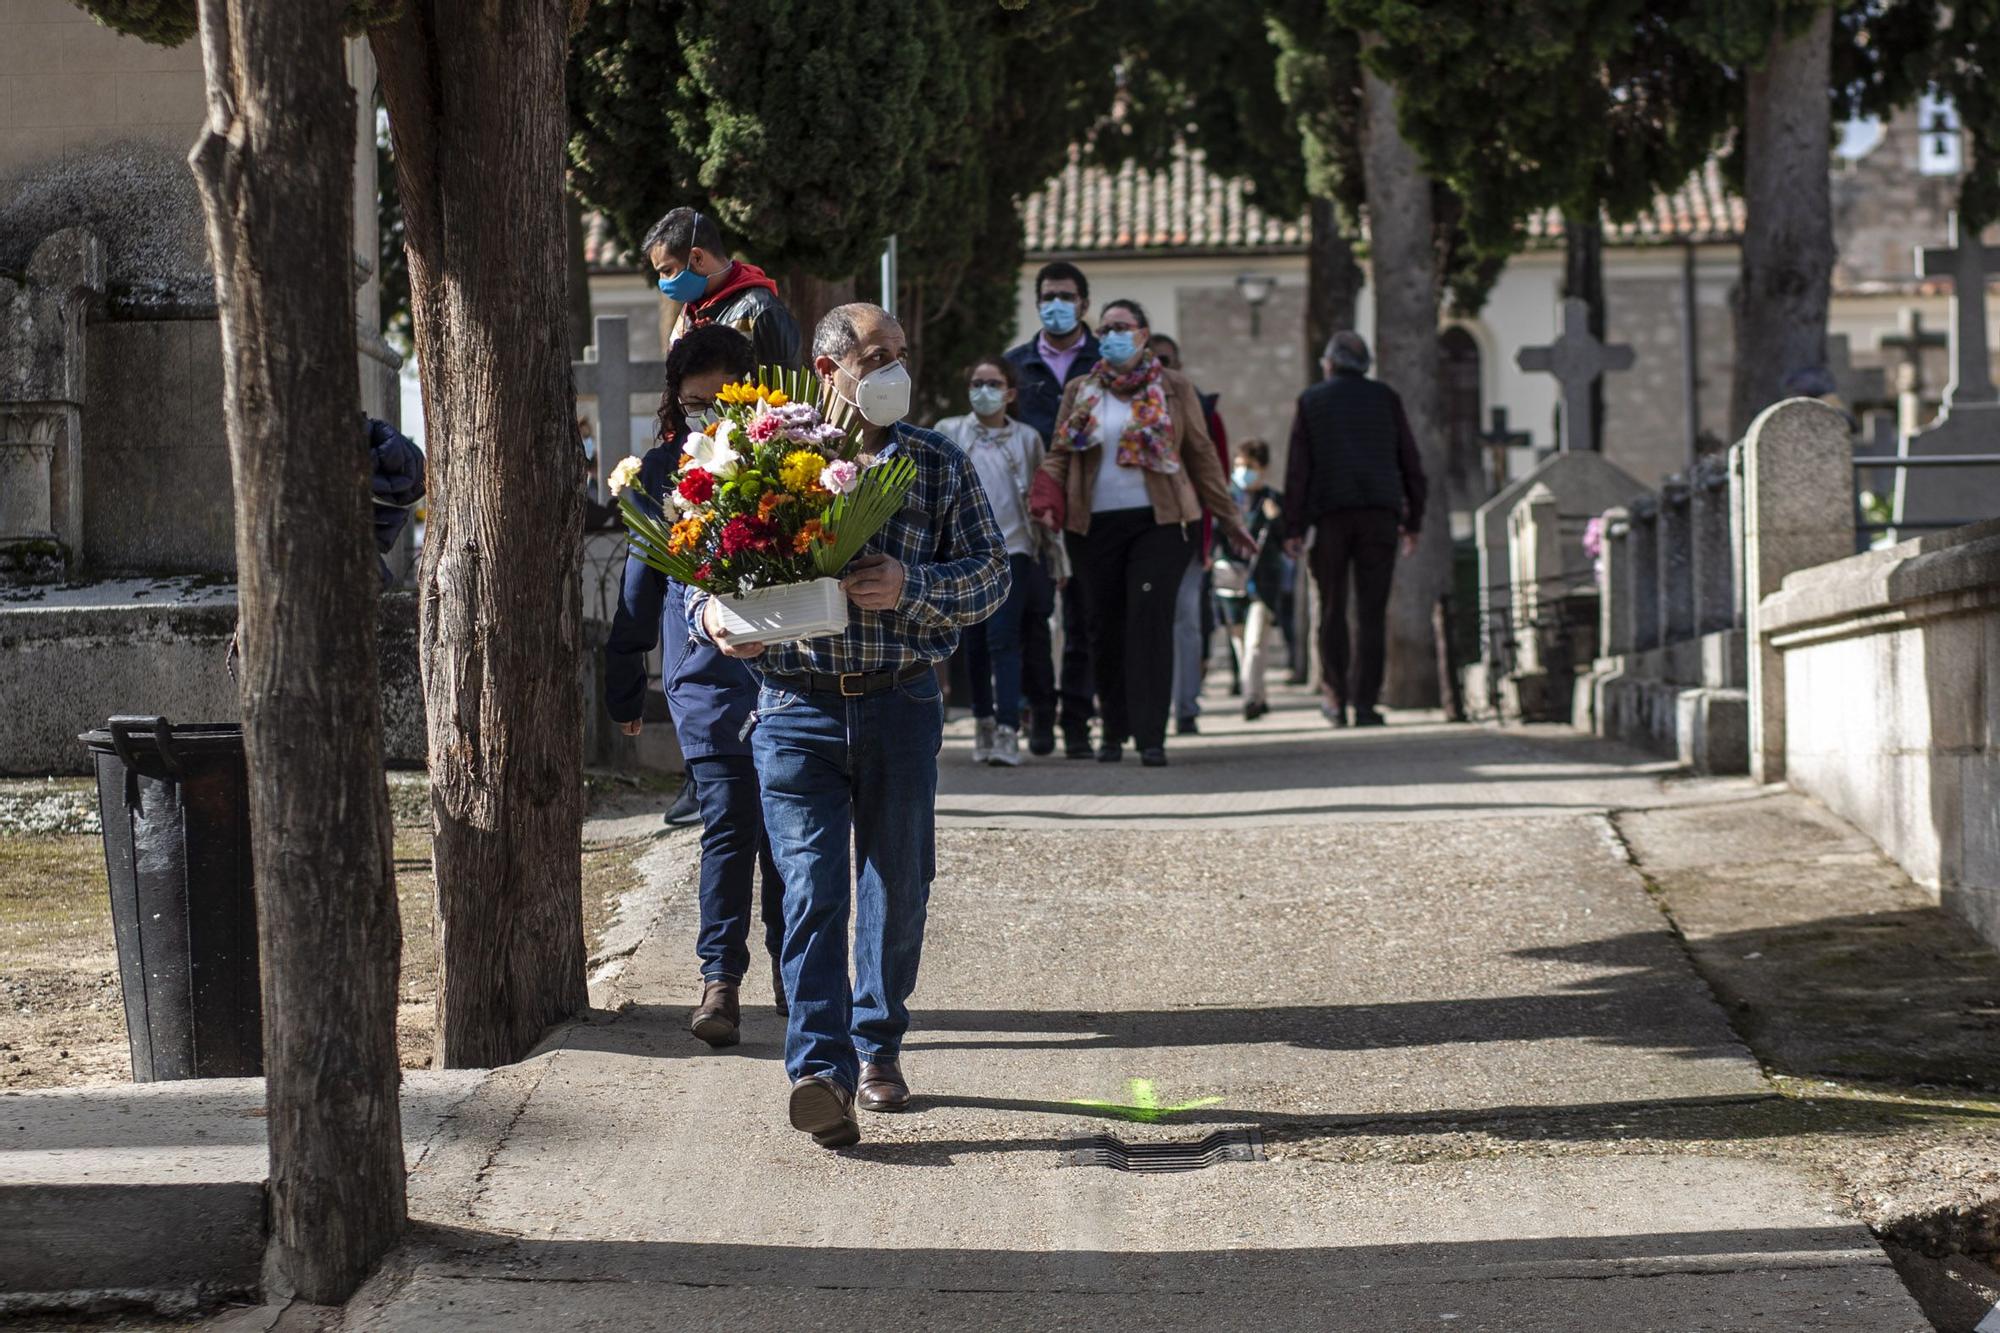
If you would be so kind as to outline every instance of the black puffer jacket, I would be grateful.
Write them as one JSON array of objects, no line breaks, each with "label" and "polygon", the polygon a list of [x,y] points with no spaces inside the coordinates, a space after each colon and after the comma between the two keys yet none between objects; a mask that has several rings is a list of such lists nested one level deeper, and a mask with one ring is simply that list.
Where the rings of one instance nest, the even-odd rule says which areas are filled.
[{"label": "black puffer jacket", "polygon": [[[371,493],[375,542],[381,555],[391,549],[407,523],[414,507],[425,495],[426,474],[424,453],[416,444],[386,421],[365,417],[371,468]],[[378,556],[385,588],[394,581],[387,563]]]}]

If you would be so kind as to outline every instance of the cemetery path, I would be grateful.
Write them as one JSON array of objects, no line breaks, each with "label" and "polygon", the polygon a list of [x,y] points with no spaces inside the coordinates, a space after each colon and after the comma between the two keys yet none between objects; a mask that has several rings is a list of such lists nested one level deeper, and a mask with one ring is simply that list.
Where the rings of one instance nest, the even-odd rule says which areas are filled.
[{"label": "cemetery path", "polygon": [[[414,1243],[346,1312],[351,1329],[733,1329],[866,1323],[925,1328],[1754,1329],[1920,1330],[1929,1327],[1867,1230],[1838,1212],[1832,1190],[1773,1139],[1731,1129],[1779,1101],[1648,892],[1609,815],[1616,809],[1744,800],[1747,782],[1674,780],[1635,753],[1555,732],[1510,732],[1409,722],[1380,731],[1333,733],[1297,694],[1254,728],[1220,719],[1161,771],[1044,761],[1011,772],[973,769],[962,723],[946,742],[937,887],[906,1065],[919,1100],[910,1116],[863,1116],[864,1144],[836,1155],[786,1127],[780,1022],[752,984],[742,1046],[713,1054],[686,1033],[695,922],[690,839],[664,841],[646,862],[663,890],[657,918],[601,1000],[617,1010],[559,1032],[541,1055],[492,1075],[411,1177]],[[1261,1134],[1263,1160],[1166,1175],[1062,1164],[1065,1150],[1097,1133],[1151,1143],[1230,1129]]]}]

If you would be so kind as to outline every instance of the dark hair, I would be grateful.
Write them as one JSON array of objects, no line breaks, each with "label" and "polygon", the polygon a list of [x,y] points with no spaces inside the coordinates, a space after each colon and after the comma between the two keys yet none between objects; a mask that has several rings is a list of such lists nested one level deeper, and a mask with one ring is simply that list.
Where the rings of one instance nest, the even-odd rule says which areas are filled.
[{"label": "dark hair", "polygon": [[726,325],[709,325],[690,330],[673,346],[665,360],[664,385],[657,416],[656,444],[673,445],[686,434],[688,426],[679,404],[681,385],[690,377],[721,370],[736,378],[747,379],[756,373],[755,355],[750,339]]},{"label": "dark hair", "polygon": [[1081,301],[1087,304],[1089,299],[1089,284],[1082,271],[1071,262],[1058,260],[1046,264],[1038,271],[1035,281],[1035,298],[1039,304],[1043,284],[1050,279],[1067,280],[1074,282]]},{"label": "dark hair", "polygon": [[[1155,333],[1149,339],[1149,346],[1160,344],[1164,344],[1171,349],[1177,356],[1182,349],[1175,338],[1163,333]],[[1116,304],[1130,305],[1130,302],[1117,302]],[[1136,313],[1140,313],[1143,320],[1143,314],[1134,307]]]},{"label": "dark hair", "polygon": [[990,365],[998,368],[1008,388],[1018,390],[1019,380],[1017,368],[1004,356],[996,355],[976,359],[965,368],[965,376],[969,383],[973,374],[981,367]]},{"label": "dark hair", "polygon": [[1271,458],[1270,446],[1260,439],[1248,439],[1237,445],[1235,452],[1238,457],[1247,458],[1255,462],[1259,468],[1268,468]]},{"label": "dark hair", "polygon": [[1108,303],[1098,311],[1100,318],[1109,314],[1111,310],[1121,308],[1127,309],[1141,326],[1151,329],[1150,320],[1143,306],[1131,299],[1119,298]]},{"label": "dark hair", "polygon": [[692,248],[699,247],[715,255],[722,255],[720,230],[713,220],[697,210],[684,206],[673,209],[652,226],[642,242],[641,251],[649,261],[655,248],[665,248],[669,254],[684,263]]}]

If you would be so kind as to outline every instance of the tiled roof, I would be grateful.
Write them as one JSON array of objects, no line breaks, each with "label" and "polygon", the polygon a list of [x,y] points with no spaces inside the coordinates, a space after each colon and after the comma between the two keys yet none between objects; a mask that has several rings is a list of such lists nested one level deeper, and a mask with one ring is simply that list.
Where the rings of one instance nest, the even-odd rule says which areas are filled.
[{"label": "tiled roof", "polygon": [[1082,163],[1080,150],[1072,149],[1067,167],[1021,205],[1028,251],[1033,254],[1138,251],[1210,252],[1303,249],[1307,236],[1303,219],[1275,219],[1254,205],[1247,182],[1224,179],[1208,169],[1201,151],[1178,148],[1167,168],[1147,172],[1130,160],[1114,171]]},{"label": "tiled roof", "polygon": [[[1222,179],[1208,168],[1199,150],[1179,149],[1166,169],[1148,172],[1129,161],[1115,171],[1084,163],[1075,149],[1065,169],[1021,205],[1028,251],[1033,255],[1156,252],[1198,253],[1303,250],[1307,236],[1305,219],[1276,219],[1254,206],[1246,181]],[[1659,197],[1654,206],[1627,224],[1606,224],[1606,242],[1623,245],[1733,241],[1741,235],[1744,219],[1743,203],[1725,190],[1718,168],[1712,163],[1676,191]],[[1552,211],[1531,221],[1531,245],[1560,244],[1563,229],[1560,214]]]}]

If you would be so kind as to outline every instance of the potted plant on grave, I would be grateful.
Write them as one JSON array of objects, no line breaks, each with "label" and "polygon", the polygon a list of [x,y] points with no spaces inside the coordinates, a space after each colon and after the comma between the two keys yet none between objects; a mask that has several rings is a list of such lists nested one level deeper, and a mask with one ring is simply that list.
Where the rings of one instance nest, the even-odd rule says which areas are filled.
[{"label": "potted plant on grave", "polygon": [[717,397],[718,415],[682,441],[682,457],[662,496],[645,495],[636,484],[637,458],[622,462],[612,477],[634,556],[670,578],[714,595],[725,627],[740,642],[781,642],[841,633],[847,626],[847,603],[837,578],[842,569],[900,508],[917,474],[910,459],[865,455],[852,409],[820,411],[821,383],[809,370],[760,367],[756,381],[726,385]]}]

